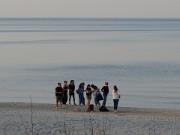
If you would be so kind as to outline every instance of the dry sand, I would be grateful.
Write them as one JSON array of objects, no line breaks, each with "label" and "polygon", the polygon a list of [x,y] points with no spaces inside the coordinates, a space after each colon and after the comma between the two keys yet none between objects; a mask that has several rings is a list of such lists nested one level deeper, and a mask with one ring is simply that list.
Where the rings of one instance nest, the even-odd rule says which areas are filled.
[{"label": "dry sand", "polygon": [[[58,111],[56,109],[54,104],[42,104],[32,103],[32,114],[31,111],[31,104],[27,103],[4,103],[0,102],[0,135],[31,135],[33,130],[33,135],[96,135],[156,135],[180,135],[180,110],[154,109],[120,107],[118,108],[118,112],[114,114],[112,106],[107,108],[111,111],[109,112],[99,112],[95,106],[95,112],[88,113],[85,106],[67,106]],[[78,108],[82,111],[80,112],[76,112],[75,109]]]}]

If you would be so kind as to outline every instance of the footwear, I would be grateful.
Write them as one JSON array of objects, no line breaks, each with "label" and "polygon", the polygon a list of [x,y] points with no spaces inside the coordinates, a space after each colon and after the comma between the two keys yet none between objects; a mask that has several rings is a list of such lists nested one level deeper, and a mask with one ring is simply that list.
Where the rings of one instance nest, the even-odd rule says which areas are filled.
[{"label": "footwear", "polygon": [[71,103],[68,104],[71,105]]},{"label": "footwear", "polygon": [[117,111],[118,110],[114,110],[115,114]]},{"label": "footwear", "polygon": [[76,103],[73,104],[76,105]]}]

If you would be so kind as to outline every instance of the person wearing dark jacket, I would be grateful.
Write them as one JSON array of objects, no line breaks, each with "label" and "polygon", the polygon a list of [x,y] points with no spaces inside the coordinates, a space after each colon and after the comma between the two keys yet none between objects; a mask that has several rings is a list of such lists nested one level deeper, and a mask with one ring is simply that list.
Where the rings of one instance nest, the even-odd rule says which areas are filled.
[{"label": "person wearing dark jacket", "polygon": [[69,104],[71,104],[71,95],[73,97],[74,105],[76,105],[75,101],[75,97],[74,93],[75,89],[74,80],[71,80],[69,86]]},{"label": "person wearing dark jacket", "polygon": [[66,105],[68,98],[68,93],[67,95],[68,90],[68,86],[67,81],[64,81],[63,89],[62,96],[62,101],[63,105]]},{"label": "person wearing dark jacket", "polygon": [[108,82],[105,82],[105,86],[102,86],[104,87],[100,90],[103,92],[104,101],[103,99],[103,106],[106,106],[107,96],[109,92]]},{"label": "person wearing dark jacket", "polygon": [[56,108],[58,111],[58,102],[60,102],[60,108],[62,108],[62,92],[63,90],[61,86],[61,83],[58,83],[58,85],[55,89],[56,103]]}]

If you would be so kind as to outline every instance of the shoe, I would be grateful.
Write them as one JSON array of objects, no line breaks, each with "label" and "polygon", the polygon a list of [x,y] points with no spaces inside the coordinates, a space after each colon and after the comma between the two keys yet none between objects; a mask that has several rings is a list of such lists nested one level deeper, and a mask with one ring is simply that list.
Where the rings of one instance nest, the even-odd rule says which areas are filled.
[{"label": "shoe", "polygon": [[76,103],[73,104],[76,105]]},{"label": "shoe", "polygon": [[71,105],[71,103],[68,104]]},{"label": "shoe", "polygon": [[117,111],[118,110],[114,110],[115,114]]}]

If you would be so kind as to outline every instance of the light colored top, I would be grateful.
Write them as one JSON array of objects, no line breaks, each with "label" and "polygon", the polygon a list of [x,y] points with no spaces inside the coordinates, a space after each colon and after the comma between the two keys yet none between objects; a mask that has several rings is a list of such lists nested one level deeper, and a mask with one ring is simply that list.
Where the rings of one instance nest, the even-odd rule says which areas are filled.
[{"label": "light colored top", "polygon": [[113,99],[119,99],[120,97],[120,93],[118,89],[117,92],[114,92],[114,89],[112,92]]}]

